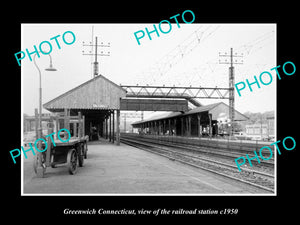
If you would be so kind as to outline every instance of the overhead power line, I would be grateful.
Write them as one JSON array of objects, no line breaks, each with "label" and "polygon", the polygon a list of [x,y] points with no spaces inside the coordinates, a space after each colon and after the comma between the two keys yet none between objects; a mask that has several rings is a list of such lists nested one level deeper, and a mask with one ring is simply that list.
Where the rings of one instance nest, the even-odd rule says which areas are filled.
[{"label": "overhead power line", "polygon": [[192,33],[183,41],[161,58],[153,65],[149,67],[149,69],[143,72],[148,79],[152,77],[152,81],[155,81],[157,76],[163,76],[177,64],[186,56],[189,54],[197,47],[201,44],[208,38],[215,33],[220,26],[200,26],[199,28]]}]

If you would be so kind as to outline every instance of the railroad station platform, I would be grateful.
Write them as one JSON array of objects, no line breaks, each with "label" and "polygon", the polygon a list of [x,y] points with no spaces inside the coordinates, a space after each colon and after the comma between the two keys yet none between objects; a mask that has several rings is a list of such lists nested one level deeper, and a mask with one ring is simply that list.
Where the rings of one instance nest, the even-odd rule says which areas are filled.
[{"label": "railroad station platform", "polygon": [[62,165],[55,168],[47,167],[45,178],[37,178],[33,170],[33,155],[27,159],[23,158],[23,195],[43,194],[64,195],[70,194],[93,195],[120,195],[124,194],[131,195],[154,195],[159,194],[164,195],[169,194],[173,195],[177,194],[182,195],[189,194],[193,195],[200,194],[209,195],[238,194],[261,194],[255,188],[251,189],[247,186],[226,179],[202,170],[194,168],[142,150],[123,144],[119,146],[114,145],[103,139],[96,142],[89,142],[87,159],[85,159],[83,167],[78,167],[76,175],[69,175],[67,167]]}]

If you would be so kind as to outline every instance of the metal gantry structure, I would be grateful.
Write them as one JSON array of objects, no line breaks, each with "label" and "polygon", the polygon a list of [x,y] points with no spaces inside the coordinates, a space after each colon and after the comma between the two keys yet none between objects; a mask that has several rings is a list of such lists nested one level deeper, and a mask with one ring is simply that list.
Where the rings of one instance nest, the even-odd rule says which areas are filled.
[{"label": "metal gantry structure", "polygon": [[164,86],[136,85],[138,86],[130,85],[121,85],[127,92],[127,97],[146,97],[169,98],[201,98],[224,99],[229,99],[228,93],[230,88],[208,87],[204,87],[198,86],[200,87],[190,86],[181,87],[175,86]]},{"label": "metal gantry structure", "polygon": [[230,99],[229,92],[231,88],[207,87],[197,87],[187,86],[183,87],[169,86],[148,86],[150,85],[143,86],[123,85],[119,85],[127,91],[126,97],[131,98],[172,98],[185,99],[187,100],[196,106],[201,106],[201,104],[194,99],[200,98],[205,99]]},{"label": "metal gantry structure", "polygon": [[[234,119],[234,73],[233,66],[231,65],[230,70],[229,77],[229,88],[218,87],[214,87],[178,86],[164,86],[150,85],[119,85],[127,91],[126,98],[172,98],[183,99],[187,100],[195,106],[198,107],[203,105],[195,99],[229,99],[230,110],[229,115],[232,122]],[[206,39],[216,32],[219,26],[200,26],[196,31],[192,33],[189,37],[177,46],[164,57],[155,66],[154,73],[152,71],[152,77],[155,73],[155,77],[156,75],[162,76],[175,66],[176,64],[197,47]],[[234,64],[233,63],[232,59],[233,57],[231,52],[231,64]]]}]

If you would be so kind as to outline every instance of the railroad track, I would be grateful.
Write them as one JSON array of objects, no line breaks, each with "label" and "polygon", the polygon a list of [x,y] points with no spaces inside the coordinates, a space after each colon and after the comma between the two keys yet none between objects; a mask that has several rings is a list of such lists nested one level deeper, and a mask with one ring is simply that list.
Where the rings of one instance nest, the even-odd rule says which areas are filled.
[{"label": "railroad track", "polygon": [[[124,135],[124,138],[128,138],[138,140],[143,140],[144,142],[151,143],[158,143],[161,145],[178,149],[183,150],[183,149],[191,152],[200,153],[208,155],[220,157],[229,159],[234,161],[237,157],[245,156],[245,153],[248,153],[249,157],[254,157],[253,150],[252,151],[248,151],[242,150],[244,151],[230,150],[221,150],[220,148],[208,147],[199,146],[194,144],[182,143],[177,143],[171,142],[167,139],[155,139],[147,137],[139,136]],[[258,163],[255,161],[251,162],[256,166],[260,166],[260,164],[261,164],[269,167],[274,168],[274,161],[275,160],[271,159],[267,161],[262,161]],[[264,153],[263,156],[265,156]],[[267,155],[266,158],[268,157]]]},{"label": "railroad track", "polygon": [[162,145],[155,140],[149,140],[145,141],[144,139],[141,140],[136,137],[126,136],[121,138],[121,142],[125,144],[145,150],[168,158],[175,161],[175,160],[188,165],[208,171],[233,180],[247,184],[266,191],[274,193],[274,175],[267,173],[251,169],[243,169],[240,173],[235,165],[228,163],[222,162],[214,157],[209,157],[205,156],[198,151],[185,151],[187,150],[177,146],[175,148],[173,144],[168,145],[165,143]]}]

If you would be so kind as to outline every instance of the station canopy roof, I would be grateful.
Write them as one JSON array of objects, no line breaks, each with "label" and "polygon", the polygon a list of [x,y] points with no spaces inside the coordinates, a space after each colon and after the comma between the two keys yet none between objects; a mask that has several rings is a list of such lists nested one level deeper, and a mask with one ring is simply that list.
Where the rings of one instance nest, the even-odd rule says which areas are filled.
[{"label": "station canopy roof", "polygon": [[[155,121],[172,118],[196,114],[198,113],[207,112],[212,114],[212,120],[224,120],[229,119],[229,106],[223,102],[219,102],[219,103],[210,104],[205,106],[201,106],[190,110],[186,112],[171,112],[167,113],[164,115],[155,116],[150,118],[146,120],[134,122],[132,125],[136,125],[141,124],[146,122]],[[236,110],[235,111],[235,121],[242,121],[250,119],[244,115]]]},{"label": "station canopy roof", "polygon": [[48,102],[42,105],[44,108],[52,112],[59,111],[63,110],[64,108],[73,109],[86,109],[111,110],[120,109],[120,98],[126,97],[126,91],[121,87],[114,83],[100,74],[82,84],[62,94]]}]

